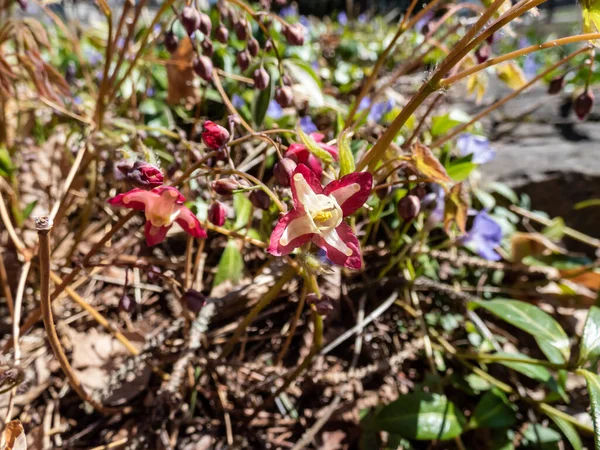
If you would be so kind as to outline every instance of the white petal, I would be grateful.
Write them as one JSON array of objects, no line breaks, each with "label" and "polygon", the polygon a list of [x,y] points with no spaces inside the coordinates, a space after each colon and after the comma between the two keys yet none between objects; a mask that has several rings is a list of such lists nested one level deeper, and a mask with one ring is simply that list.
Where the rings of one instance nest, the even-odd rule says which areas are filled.
[{"label": "white petal", "polygon": [[340,237],[335,229],[332,229],[331,231],[323,235],[324,240],[331,246],[335,248],[347,256],[351,256],[353,252],[345,243]]},{"label": "white petal", "polygon": [[320,204],[319,197],[313,190],[300,173],[298,173],[293,176],[293,180],[296,193],[298,200],[304,207],[306,211],[315,211],[320,210],[319,206]]},{"label": "white petal", "polygon": [[330,193],[330,196],[334,197],[338,204],[341,205],[353,195],[361,190],[361,186],[357,183],[351,183],[339,189],[337,189]]},{"label": "white petal", "polygon": [[317,233],[318,231],[311,217],[305,214],[291,221],[285,229],[279,241],[282,246],[288,245],[291,241],[303,235],[311,233]]}]

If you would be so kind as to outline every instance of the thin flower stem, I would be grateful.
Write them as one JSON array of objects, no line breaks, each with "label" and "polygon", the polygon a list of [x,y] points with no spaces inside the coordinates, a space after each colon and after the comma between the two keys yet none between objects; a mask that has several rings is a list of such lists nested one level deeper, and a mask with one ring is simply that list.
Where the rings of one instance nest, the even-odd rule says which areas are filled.
[{"label": "thin flower stem", "polygon": [[95,119],[99,129],[101,128],[103,123],[104,103],[105,99],[104,98],[108,83],[108,74],[110,66],[112,62],[113,40],[113,30],[112,15],[108,9],[105,13],[108,25],[108,32],[106,44],[106,49],[104,65],[103,76],[100,86],[96,103],[96,117]]},{"label": "thin flower stem", "polygon": [[4,197],[0,193],[0,218],[7,231],[10,238],[13,243],[18,251],[22,254],[26,251],[26,246],[19,237],[13,225],[4,201]]},{"label": "thin flower stem", "polygon": [[81,400],[90,404],[99,412],[106,414],[119,412],[119,409],[105,407],[93,399],[86,391],[73,370],[65,354],[61,343],[55,328],[53,316],[49,289],[50,285],[50,233],[52,224],[48,217],[36,218],[36,228],[38,232],[39,242],[40,289],[40,298],[43,321],[49,343],[72,389],[77,393]]},{"label": "thin flower stem", "polygon": [[80,148],[73,162],[66,179],[63,185],[62,190],[59,201],[55,202],[49,216],[52,221],[54,221],[58,212],[66,197],[71,187],[74,178],[80,166],[87,149],[87,143],[84,143]]},{"label": "thin flower stem", "polygon": [[185,270],[185,274],[184,287],[186,290],[191,288],[192,282],[192,258],[194,241],[194,237],[188,235],[187,238],[185,256],[186,254]]},{"label": "thin flower stem", "polygon": [[213,82],[216,88],[223,100],[230,113],[238,116],[243,127],[250,133],[255,133],[251,126],[247,123],[239,113],[232,103],[224,89],[221,83],[219,74],[213,71]]},{"label": "thin flower stem", "polygon": [[410,137],[403,146],[405,148],[409,148],[414,140],[418,137],[423,126],[426,120],[429,115],[437,105],[438,103],[445,95],[443,92],[440,92],[430,104],[425,112],[421,118],[417,126]]},{"label": "thin flower stem", "polygon": [[551,40],[542,44],[530,46],[496,57],[490,59],[482,63],[460,72],[455,75],[444,79],[440,81],[441,88],[445,88],[468,76],[492,66],[507,61],[545,49],[585,41],[600,39],[600,33],[590,33]]},{"label": "thin flower stem", "polygon": [[476,115],[468,122],[460,125],[450,130],[448,134],[439,138],[430,146],[433,148],[439,147],[449,140],[453,138],[466,129],[493,111],[519,95],[524,91],[556,69],[578,55],[587,51],[587,47],[584,47],[568,55],[535,77],[527,83],[518,89],[512,92],[500,100],[486,108]]}]

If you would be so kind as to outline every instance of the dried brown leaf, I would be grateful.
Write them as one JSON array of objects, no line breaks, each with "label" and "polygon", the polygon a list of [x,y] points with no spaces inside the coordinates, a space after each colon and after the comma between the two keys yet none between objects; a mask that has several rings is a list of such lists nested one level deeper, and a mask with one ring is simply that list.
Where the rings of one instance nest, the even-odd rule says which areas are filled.
[{"label": "dried brown leaf", "polygon": [[413,145],[412,152],[413,153],[412,158],[416,170],[426,177],[432,179],[432,180],[441,184],[448,183],[452,181],[443,165],[439,161],[433,153],[428,147],[417,142]]},{"label": "dried brown leaf", "polygon": [[0,448],[3,450],[27,450],[27,441],[25,433],[22,425],[19,420],[13,420],[7,424],[2,436],[2,439],[0,443]]}]

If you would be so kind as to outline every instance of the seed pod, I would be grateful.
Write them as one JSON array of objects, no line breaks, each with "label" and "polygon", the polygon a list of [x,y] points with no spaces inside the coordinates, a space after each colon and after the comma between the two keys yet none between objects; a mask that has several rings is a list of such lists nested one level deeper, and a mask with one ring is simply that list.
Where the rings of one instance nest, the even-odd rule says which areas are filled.
[{"label": "seed pod", "polygon": [[417,216],[420,211],[420,201],[418,197],[414,195],[410,194],[402,198],[398,203],[397,207],[399,216],[406,221],[411,221]]},{"label": "seed pod", "polygon": [[287,107],[291,105],[293,100],[293,94],[292,90],[290,86],[277,87],[275,95],[275,99],[279,105],[283,108]]},{"label": "seed pod", "polygon": [[205,37],[201,44],[203,54],[209,57],[212,57],[213,55],[214,50],[212,42],[208,37]]},{"label": "seed pod", "polygon": [[200,16],[199,29],[205,36],[209,36],[211,32],[212,28],[212,24],[210,18],[207,14],[202,13]]},{"label": "seed pod", "polygon": [[212,183],[212,188],[215,193],[225,196],[229,196],[233,194],[233,192],[241,188],[241,187],[238,181],[232,178],[222,178],[217,180]]},{"label": "seed pod", "polygon": [[224,44],[228,42],[229,32],[227,28],[222,24],[221,23],[217,29],[216,28],[215,34],[215,38],[220,42]]},{"label": "seed pod", "polygon": [[183,10],[181,16],[181,22],[186,31],[188,35],[192,35],[199,26],[200,24],[200,15],[198,11],[194,8],[190,6],[183,7]]},{"label": "seed pod", "polygon": [[257,208],[264,210],[268,210],[271,203],[271,198],[262,190],[258,189],[252,191],[249,196],[249,199],[253,205]]},{"label": "seed pod", "polygon": [[212,223],[217,226],[223,226],[226,220],[227,214],[226,208],[222,203],[218,201],[214,201],[210,206],[208,210],[208,220]]},{"label": "seed pod", "polygon": [[334,308],[333,299],[327,295],[323,294],[320,298],[314,293],[311,293],[306,296],[306,305],[310,306],[314,305],[316,311],[319,315],[323,316],[327,316]]},{"label": "seed pod", "polygon": [[586,91],[577,97],[573,103],[573,109],[575,113],[580,120],[584,120],[590,113],[593,107],[594,103],[594,94],[590,91],[586,90]]},{"label": "seed pod", "polygon": [[297,166],[296,162],[289,158],[283,158],[276,163],[273,169],[276,179],[279,185],[286,187],[290,186],[290,180],[293,173]]},{"label": "seed pod", "polygon": [[256,57],[258,54],[260,47],[258,41],[253,37],[252,37],[248,40],[247,45],[247,49],[251,56]]},{"label": "seed pod", "polygon": [[121,297],[119,301],[118,306],[119,311],[129,314],[131,314],[135,309],[136,303],[134,299],[133,299],[126,294]]},{"label": "seed pod", "polygon": [[238,39],[244,41],[247,39],[248,35],[248,24],[246,20],[247,19],[241,18],[235,23],[234,27],[236,35]]},{"label": "seed pod", "polygon": [[230,135],[227,129],[211,121],[206,120],[203,125],[204,128],[201,134],[202,140],[206,146],[212,150],[217,150],[221,148],[229,141]]},{"label": "seed pod", "polygon": [[206,81],[210,81],[212,78],[212,73],[213,67],[212,60],[208,56],[202,55],[194,59],[193,64],[193,68],[196,74]]},{"label": "seed pod", "polygon": [[265,43],[263,48],[266,53],[271,52],[273,49],[273,43],[272,39],[269,38]]},{"label": "seed pod", "polygon": [[304,33],[304,28],[301,24],[297,23],[296,24],[288,25],[284,27],[282,32],[286,39],[290,45],[303,45],[305,40]]},{"label": "seed pod", "polygon": [[475,56],[477,60],[478,64],[480,64],[488,60],[491,55],[491,48],[489,45],[485,44],[479,47],[475,53]]},{"label": "seed pod", "polygon": [[164,40],[164,44],[168,52],[172,54],[177,50],[179,44],[179,40],[178,38],[173,31],[169,30],[166,34]]},{"label": "seed pod", "polygon": [[410,194],[415,196],[420,200],[421,200],[427,195],[427,191],[423,185],[418,185],[410,191]]},{"label": "seed pod", "polygon": [[262,67],[260,67],[254,71],[253,75],[254,85],[258,90],[264,90],[269,85],[270,77],[267,71]]},{"label": "seed pod", "polygon": [[548,94],[553,95],[557,94],[561,92],[563,88],[565,83],[565,79],[564,75],[562,76],[553,78],[550,82],[548,88]]},{"label": "seed pod", "polygon": [[247,70],[250,64],[250,58],[249,54],[247,50],[243,50],[239,52],[238,52],[236,56],[236,59],[241,71],[243,72]]},{"label": "seed pod", "polygon": [[188,289],[181,297],[181,303],[190,311],[195,314],[199,313],[206,303],[206,297],[200,292],[192,289]]}]

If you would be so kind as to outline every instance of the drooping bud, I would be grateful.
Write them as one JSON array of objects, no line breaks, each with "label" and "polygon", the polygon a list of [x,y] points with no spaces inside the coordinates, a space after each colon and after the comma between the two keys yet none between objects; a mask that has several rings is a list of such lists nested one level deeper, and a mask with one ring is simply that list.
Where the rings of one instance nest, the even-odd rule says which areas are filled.
[{"label": "drooping bud", "polygon": [[491,55],[491,48],[488,44],[483,44],[476,50],[475,54],[478,64],[480,64],[488,60]]},{"label": "drooping bud", "polygon": [[421,200],[427,195],[427,191],[423,185],[417,185],[416,187],[412,189],[409,193],[412,195],[416,196],[419,200]]},{"label": "drooping bud", "polygon": [[222,24],[221,23],[217,29],[216,28],[215,34],[215,38],[220,42],[224,44],[228,42],[229,32],[227,28]]},{"label": "drooping bud", "polygon": [[140,160],[131,165],[126,162],[118,164],[117,167],[125,176],[135,187],[147,190],[150,190],[163,184],[164,177],[161,171],[156,167],[150,164]]},{"label": "drooping bud", "polygon": [[195,73],[199,76],[206,81],[211,81],[212,77],[213,66],[212,61],[207,55],[202,55],[194,59],[193,64],[193,68]]},{"label": "drooping bud", "polygon": [[202,140],[207,147],[213,150],[218,150],[222,147],[229,141],[230,135],[227,129],[211,121],[208,120],[204,122],[204,129],[201,135]]},{"label": "drooping bud", "polygon": [[303,45],[305,40],[304,31],[304,27],[299,23],[291,24],[284,27],[282,32],[286,39],[290,45]]},{"label": "drooping bud", "polygon": [[119,312],[120,311],[129,314],[130,314],[135,310],[136,304],[135,300],[128,296],[129,295],[124,294],[120,299],[118,305]]},{"label": "drooping bud", "polygon": [[248,35],[248,24],[246,20],[247,19],[241,18],[235,23],[234,27],[236,35],[238,39],[244,41],[247,39]]},{"label": "drooping bud", "polygon": [[327,295],[323,294],[320,298],[314,293],[311,293],[306,296],[306,304],[309,306],[314,306],[315,311],[322,316],[327,316],[334,308],[333,303],[333,299]]},{"label": "drooping bud", "polygon": [[209,36],[211,32],[212,28],[212,24],[210,18],[207,14],[203,13],[200,16],[199,29],[205,36]]},{"label": "drooping bud", "polygon": [[267,53],[272,51],[273,49],[273,43],[272,39],[268,38],[264,45],[264,51],[267,52]]},{"label": "drooping bud", "polygon": [[249,54],[247,50],[243,50],[239,52],[238,52],[236,56],[236,59],[239,67],[242,72],[248,69],[248,68],[250,64],[250,58]]},{"label": "drooping bud", "polygon": [[258,54],[260,47],[258,41],[253,37],[252,37],[248,40],[247,45],[247,49],[249,52],[251,56],[256,57]]},{"label": "drooping bud", "polygon": [[208,210],[208,220],[213,224],[217,226],[223,226],[226,220],[227,212],[225,207],[222,203],[218,201],[214,201],[210,206]]},{"label": "drooping bud", "polygon": [[594,103],[594,96],[592,92],[587,89],[585,92],[578,96],[575,100],[573,104],[573,109],[575,113],[580,120],[584,120],[590,113],[593,107]]},{"label": "drooping bud", "polygon": [[262,67],[260,67],[254,71],[253,75],[254,85],[258,90],[264,90],[269,85],[270,77],[267,71]]},{"label": "drooping bud", "polygon": [[214,50],[213,45],[211,40],[206,37],[205,37],[201,44],[203,54],[209,57],[212,57]]},{"label": "drooping bud", "polygon": [[200,24],[200,15],[198,11],[194,8],[190,6],[183,7],[183,10],[181,16],[181,22],[186,31],[188,35],[192,35],[199,26]]},{"label": "drooping bud", "polygon": [[229,196],[233,194],[233,192],[241,188],[240,183],[236,180],[232,178],[222,178],[217,180],[212,183],[212,188],[215,193],[225,196]]},{"label": "drooping bud", "polygon": [[291,105],[293,100],[293,92],[290,86],[283,86],[277,88],[275,94],[275,99],[278,104],[283,108],[287,107]]},{"label": "drooping bud", "polygon": [[551,80],[548,86],[548,94],[553,95],[557,94],[561,92],[563,88],[565,83],[565,79],[564,75],[562,76],[556,77]]},{"label": "drooping bud", "polygon": [[279,185],[286,187],[290,186],[290,179],[293,173],[297,166],[296,162],[289,158],[283,158],[276,163],[273,169],[276,179]]},{"label": "drooping bud", "polygon": [[177,50],[179,44],[179,40],[178,38],[173,31],[169,30],[165,35],[164,42],[164,44],[168,52],[172,54]]},{"label": "drooping bud", "polygon": [[420,201],[418,197],[414,195],[410,194],[402,198],[398,203],[397,207],[399,216],[406,221],[411,221],[419,214],[420,210]]},{"label": "drooping bud", "polygon": [[271,198],[261,189],[257,189],[252,191],[249,196],[249,199],[253,205],[257,208],[264,210],[268,210],[270,206],[271,202]]},{"label": "drooping bud", "polygon": [[205,306],[206,302],[206,297],[200,292],[192,289],[188,289],[181,297],[181,302],[185,307],[186,309],[195,314],[198,314],[203,307]]}]

